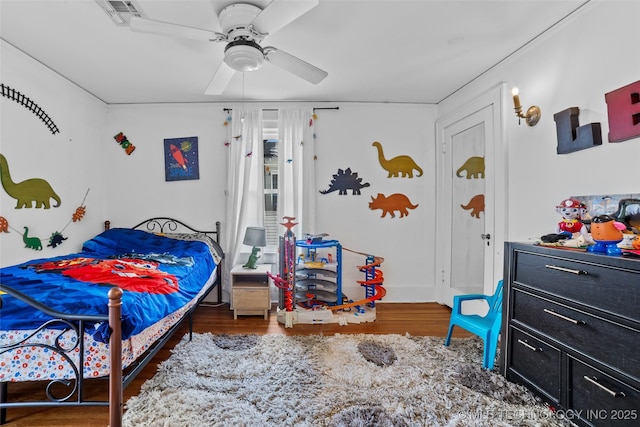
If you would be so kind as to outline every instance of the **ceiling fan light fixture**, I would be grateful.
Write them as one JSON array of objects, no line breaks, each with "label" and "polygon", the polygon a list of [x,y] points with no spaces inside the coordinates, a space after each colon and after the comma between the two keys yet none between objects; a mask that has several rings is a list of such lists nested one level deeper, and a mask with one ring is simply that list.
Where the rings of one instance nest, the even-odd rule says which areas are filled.
[{"label": "ceiling fan light fixture", "polygon": [[236,40],[228,44],[225,49],[224,61],[228,66],[237,71],[243,72],[256,70],[260,68],[264,61],[264,53],[262,48],[256,42],[249,40]]}]

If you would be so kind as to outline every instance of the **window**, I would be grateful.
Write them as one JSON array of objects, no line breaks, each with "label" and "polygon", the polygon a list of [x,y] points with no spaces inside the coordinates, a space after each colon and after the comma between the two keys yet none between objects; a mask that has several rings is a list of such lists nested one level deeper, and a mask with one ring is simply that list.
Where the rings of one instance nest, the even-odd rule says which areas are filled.
[{"label": "window", "polygon": [[279,222],[277,216],[278,190],[278,110],[263,110],[264,164],[264,226],[266,230],[267,246],[278,246],[278,226]]}]

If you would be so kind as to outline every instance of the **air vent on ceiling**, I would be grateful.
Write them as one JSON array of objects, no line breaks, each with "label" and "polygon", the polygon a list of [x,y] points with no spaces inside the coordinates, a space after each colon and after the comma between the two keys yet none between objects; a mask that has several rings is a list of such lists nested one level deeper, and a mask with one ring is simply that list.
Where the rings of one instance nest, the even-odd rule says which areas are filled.
[{"label": "air vent on ceiling", "polygon": [[139,6],[134,0],[95,0],[98,4],[111,18],[117,25],[122,26],[129,25],[130,20],[130,16],[145,17]]}]

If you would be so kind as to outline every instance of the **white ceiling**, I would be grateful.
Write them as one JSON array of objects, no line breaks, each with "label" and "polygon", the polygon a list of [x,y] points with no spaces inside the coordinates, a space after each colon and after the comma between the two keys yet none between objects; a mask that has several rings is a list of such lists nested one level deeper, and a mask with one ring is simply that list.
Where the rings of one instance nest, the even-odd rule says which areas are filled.
[{"label": "white ceiling", "polygon": [[[269,64],[254,72],[236,74],[222,96],[206,96],[204,91],[223,57],[224,43],[192,40],[135,32],[115,24],[94,0],[48,0],[44,1],[0,0],[0,34],[1,38],[107,103],[145,103],[239,101],[277,101],[437,103],[515,52],[584,5],[586,0],[447,1],[423,0],[404,1],[398,0],[321,0],[318,6],[267,38],[262,44],[280,48],[328,72],[328,77],[316,86]],[[240,1],[210,1],[136,0],[146,18],[219,31],[217,14],[224,6]],[[244,1],[264,8],[270,1]]]}]

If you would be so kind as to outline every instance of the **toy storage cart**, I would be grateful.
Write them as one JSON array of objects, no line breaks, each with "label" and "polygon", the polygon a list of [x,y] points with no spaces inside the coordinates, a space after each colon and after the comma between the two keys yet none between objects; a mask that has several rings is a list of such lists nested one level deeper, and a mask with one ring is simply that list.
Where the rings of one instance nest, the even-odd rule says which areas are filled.
[{"label": "toy storage cart", "polygon": [[342,289],[342,245],[336,240],[327,240],[311,241],[301,240],[296,242],[296,247],[302,250],[297,256],[295,270],[294,303],[307,309],[313,309],[320,305],[339,305],[343,302]]}]

